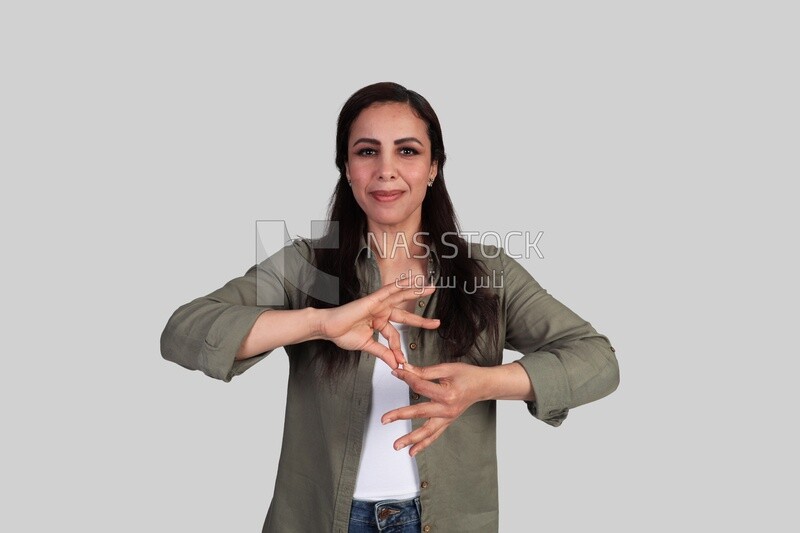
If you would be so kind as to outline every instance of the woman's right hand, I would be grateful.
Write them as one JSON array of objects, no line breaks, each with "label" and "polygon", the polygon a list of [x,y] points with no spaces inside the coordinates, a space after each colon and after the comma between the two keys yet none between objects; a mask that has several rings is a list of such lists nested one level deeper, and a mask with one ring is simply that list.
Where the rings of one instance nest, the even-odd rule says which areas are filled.
[{"label": "woman's right hand", "polygon": [[[439,319],[424,318],[404,310],[397,306],[403,302],[430,294],[435,290],[434,286],[417,287],[411,286],[399,286],[393,282],[368,295],[338,307],[319,309],[320,313],[319,329],[321,338],[329,340],[345,350],[365,351],[381,359],[393,369],[405,361],[400,344],[400,333],[390,324],[389,320],[413,326],[434,330],[440,323]],[[377,329],[388,341],[388,348],[373,338],[373,333]]]}]

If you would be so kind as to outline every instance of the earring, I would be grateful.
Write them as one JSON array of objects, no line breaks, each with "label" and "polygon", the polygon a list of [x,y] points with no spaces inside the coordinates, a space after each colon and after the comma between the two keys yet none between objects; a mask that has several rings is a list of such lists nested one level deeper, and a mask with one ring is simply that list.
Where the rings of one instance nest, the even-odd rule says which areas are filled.
[{"label": "earring", "polygon": [[352,182],[349,178],[347,181],[348,181],[348,185],[352,187]]},{"label": "earring", "polygon": [[432,187],[433,186],[434,178],[431,178],[428,183],[428,187]]}]

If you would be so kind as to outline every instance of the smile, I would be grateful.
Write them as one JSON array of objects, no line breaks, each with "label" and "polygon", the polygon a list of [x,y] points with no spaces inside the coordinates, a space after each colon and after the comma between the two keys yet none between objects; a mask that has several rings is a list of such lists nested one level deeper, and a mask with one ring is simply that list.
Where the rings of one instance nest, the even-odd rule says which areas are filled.
[{"label": "smile", "polygon": [[403,191],[376,191],[369,194],[379,202],[391,202],[399,198],[403,193]]}]

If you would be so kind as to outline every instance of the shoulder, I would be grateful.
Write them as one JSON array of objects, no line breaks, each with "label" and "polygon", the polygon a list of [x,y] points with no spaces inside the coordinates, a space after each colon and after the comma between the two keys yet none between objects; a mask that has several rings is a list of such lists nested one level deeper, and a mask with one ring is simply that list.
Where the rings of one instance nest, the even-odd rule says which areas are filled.
[{"label": "shoulder", "polygon": [[483,244],[479,242],[470,242],[468,245],[468,252],[470,258],[482,263],[488,268],[501,267],[505,264],[505,253],[502,248],[491,244]]},{"label": "shoulder", "polygon": [[502,293],[514,293],[531,290],[535,292],[541,290],[541,286],[526,267],[516,259],[513,253],[508,253],[504,248],[490,244],[470,243],[469,248],[471,256],[482,264],[486,276],[492,280],[491,287],[497,289]]},{"label": "shoulder", "polygon": [[326,246],[321,243],[321,239],[313,239],[301,236],[297,236],[285,242],[282,252],[288,264],[304,264],[313,262],[316,249],[320,249]]},{"label": "shoulder", "polygon": [[502,248],[494,245],[469,242],[468,249],[469,257],[480,265],[480,268],[483,272],[476,281],[477,286],[483,287],[500,294],[504,293],[504,286],[503,279],[505,267],[505,254]]},{"label": "shoulder", "polygon": [[314,239],[298,236],[293,239],[289,245],[293,249],[293,253],[297,254],[300,257],[307,260],[313,260],[314,249],[319,247],[319,239]]},{"label": "shoulder", "polygon": [[313,259],[315,242],[310,239],[302,237],[296,237],[292,239],[284,241],[283,246],[276,250],[266,250],[267,244],[259,241],[259,246],[260,254],[270,254],[262,261],[257,265],[262,271],[273,273],[277,275],[289,272],[298,272],[313,263]]}]

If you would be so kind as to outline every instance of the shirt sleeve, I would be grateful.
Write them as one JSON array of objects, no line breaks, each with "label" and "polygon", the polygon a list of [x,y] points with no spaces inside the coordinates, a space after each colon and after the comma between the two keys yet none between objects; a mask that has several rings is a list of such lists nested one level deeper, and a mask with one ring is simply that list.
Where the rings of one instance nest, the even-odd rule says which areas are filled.
[{"label": "shirt sleeve", "polygon": [[523,354],[517,362],[522,365],[531,380],[536,400],[526,402],[528,409],[533,416],[553,426],[559,426],[567,416],[570,409],[602,398],[615,390],[619,382],[619,369],[616,357],[608,338],[598,333],[591,325],[549,294],[522,265],[501,250],[506,328],[505,348],[516,350]]},{"label": "shirt sleeve", "polygon": [[161,336],[160,343],[163,358],[193,370],[199,370],[213,378],[229,382],[233,377],[242,373],[266,357],[272,350],[241,360],[236,360],[235,356],[243,340],[251,330],[256,320],[262,313],[271,310],[292,309],[299,305],[294,279],[299,269],[298,263],[307,263],[310,251],[308,244],[301,240],[296,240],[260,263],[249,268],[245,274],[228,282],[222,287],[205,296],[197,298],[179,307],[170,317]]}]

